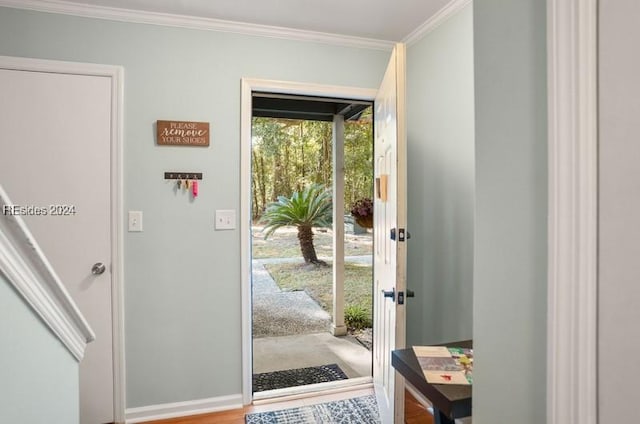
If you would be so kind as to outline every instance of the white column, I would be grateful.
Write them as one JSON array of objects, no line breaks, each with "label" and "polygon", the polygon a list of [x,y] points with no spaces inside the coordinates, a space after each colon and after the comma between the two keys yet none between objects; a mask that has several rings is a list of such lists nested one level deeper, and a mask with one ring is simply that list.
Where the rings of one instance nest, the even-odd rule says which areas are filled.
[{"label": "white column", "polygon": [[332,333],[336,336],[346,335],[347,329],[344,322],[344,174],[344,117],[341,115],[334,115],[333,126],[333,147],[332,151],[333,167],[333,263],[333,314]]}]

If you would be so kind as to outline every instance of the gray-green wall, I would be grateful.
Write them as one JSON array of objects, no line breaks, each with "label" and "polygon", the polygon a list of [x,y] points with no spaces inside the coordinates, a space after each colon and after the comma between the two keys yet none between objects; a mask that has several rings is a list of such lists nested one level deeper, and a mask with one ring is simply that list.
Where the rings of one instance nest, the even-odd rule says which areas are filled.
[{"label": "gray-green wall", "polygon": [[421,345],[472,338],[474,197],[474,131],[473,22],[472,6],[468,6],[408,47],[407,62],[408,188],[408,228],[412,236],[408,246],[407,285],[416,292],[416,297],[407,301],[407,343]]},{"label": "gray-green wall", "polygon": [[0,422],[28,424],[63,423],[79,423],[79,364],[68,350],[40,319],[33,310],[14,289],[0,272],[0,309],[2,316],[0,323]]},{"label": "gray-green wall", "polygon": [[546,336],[547,236],[547,157],[546,10],[544,1],[534,0],[503,1],[499,0],[474,0],[476,148],[476,197],[474,287],[474,354],[475,358],[473,395],[474,401],[473,421],[478,424],[499,423],[537,424],[546,422]]},{"label": "gray-green wall", "polygon": [[[389,53],[223,33],[122,23],[0,8],[0,54],[121,65],[125,68],[125,210],[144,210],[144,233],[125,233],[126,340],[128,407],[237,394],[241,389],[239,232],[213,232],[214,209],[239,209],[239,89],[241,76],[376,88],[384,71]],[[531,423],[545,422],[546,302],[546,118],[545,5],[543,1],[474,0],[476,156],[473,329],[477,361],[474,390],[474,423],[506,422]],[[213,145],[205,150],[154,146],[153,123],[159,119],[211,121]],[[419,219],[413,209],[428,210],[430,199],[416,200],[414,190],[420,191],[421,169],[430,165],[426,147],[411,140],[429,136],[413,131],[421,126],[416,96],[409,93],[409,191],[409,225]],[[173,170],[204,171],[200,197],[194,203],[174,192],[162,179],[162,171]],[[430,36],[444,37],[465,12],[408,49],[409,90],[420,85],[421,51],[430,49]],[[420,326],[429,326],[429,317],[409,306],[409,339],[428,340]],[[420,263],[426,261],[417,248],[409,246],[409,277],[429,282]],[[429,235],[411,227],[413,246],[423,234],[425,250]],[[422,289],[409,280],[407,284],[417,292]],[[411,154],[422,155],[424,160],[414,160]],[[452,155],[454,147],[440,152]]]},{"label": "gray-green wall", "polygon": [[[240,244],[239,231],[214,231],[214,212],[218,209],[240,209],[240,78],[247,77],[373,88],[379,86],[390,52],[333,46],[227,33],[126,23],[0,8],[0,54],[4,55],[121,65],[125,72],[124,113],[124,180],[125,210],[144,211],[144,233],[125,233],[125,315],[127,408],[237,394],[241,393],[241,341]],[[154,122],[161,119],[211,122],[211,144],[210,148],[160,147],[154,145]],[[204,172],[198,200],[192,201],[163,180],[163,171]]]}]

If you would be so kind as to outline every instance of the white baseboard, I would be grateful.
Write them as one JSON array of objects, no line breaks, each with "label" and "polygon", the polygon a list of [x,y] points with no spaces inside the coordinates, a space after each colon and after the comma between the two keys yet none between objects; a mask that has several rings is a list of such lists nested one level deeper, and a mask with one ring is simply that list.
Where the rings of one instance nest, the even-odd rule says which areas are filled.
[{"label": "white baseboard", "polygon": [[184,416],[194,415],[241,408],[243,407],[242,394],[223,396],[219,397],[180,402],[170,403],[140,407],[126,409],[126,423],[141,423],[154,420],[174,418]]}]

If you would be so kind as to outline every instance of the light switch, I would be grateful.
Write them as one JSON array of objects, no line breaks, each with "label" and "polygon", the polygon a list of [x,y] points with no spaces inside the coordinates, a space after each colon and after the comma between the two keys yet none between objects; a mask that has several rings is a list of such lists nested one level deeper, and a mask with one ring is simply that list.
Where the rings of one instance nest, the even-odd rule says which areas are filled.
[{"label": "light switch", "polygon": [[143,211],[128,211],[128,232],[143,232]]},{"label": "light switch", "polygon": [[215,217],[215,230],[228,230],[236,228],[236,210],[216,210]]}]

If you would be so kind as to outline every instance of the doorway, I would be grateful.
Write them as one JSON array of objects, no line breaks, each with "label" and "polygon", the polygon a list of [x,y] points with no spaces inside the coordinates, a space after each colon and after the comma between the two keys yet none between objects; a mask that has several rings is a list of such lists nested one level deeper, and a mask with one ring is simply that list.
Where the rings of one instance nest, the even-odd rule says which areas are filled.
[{"label": "doorway", "polygon": [[[281,297],[289,307],[295,299],[306,305],[306,313],[317,319],[311,325],[317,325],[319,330],[308,333],[254,338],[257,329],[252,318],[256,312],[263,313],[264,303],[255,294],[264,294],[263,278],[272,279],[272,275],[291,265],[284,264],[274,267],[265,260],[256,261],[254,256],[259,256],[264,240],[261,226],[248,226],[242,230],[243,298],[244,383],[243,392],[245,404],[254,399],[332,388],[355,384],[371,384],[371,353],[354,338],[336,337],[346,334],[344,318],[344,296],[339,296],[323,309],[313,290],[288,290],[270,282],[271,288],[279,291],[266,296]],[[319,122],[328,125],[332,152],[329,160],[334,160],[334,169],[343,170],[343,165],[335,166],[336,152],[341,151],[338,160],[343,161],[344,146],[336,144],[335,139],[343,139],[344,121],[361,117],[370,106],[375,91],[368,90],[251,80],[243,80],[243,112],[242,179],[243,197],[242,216],[243,222],[254,224],[267,203],[280,195],[291,196],[291,191],[302,193],[315,180],[308,175],[297,180],[289,193],[259,192],[252,184],[252,162],[256,157],[252,152],[256,139],[246,130],[258,121],[262,131],[283,129],[304,134],[305,130],[327,131]],[[344,262],[345,204],[343,195],[334,197],[330,227],[315,232],[320,245],[318,258],[323,262],[331,263],[334,275]],[[269,374],[275,366],[277,371],[299,371],[310,368],[323,368],[327,374],[344,373],[340,366],[347,368],[350,375],[319,387],[315,384],[279,389],[263,389],[254,374]],[[334,362],[340,362],[340,351],[348,352],[344,356],[353,358],[353,354],[348,353],[349,348],[364,350],[367,364],[357,372],[347,363],[342,362],[336,371]],[[296,226],[283,226],[279,240],[292,239],[295,252]],[[285,308],[283,320],[299,323],[295,316],[286,317],[295,313],[295,308]],[[348,215],[346,220],[347,240],[353,233],[354,227]],[[331,181],[344,181],[344,176],[331,170]],[[336,115],[339,122],[338,126],[343,132],[336,137]],[[338,240],[333,247],[329,244],[327,258],[326,241]],[[344,279],[340,276],[338,291],[343,290]],[[310,148],[305,159],[313,161]],[[307,266],[300,257],[297,266]],[[339,188],[341,195],[345,189],[343,183]],[[336,186],[328,189],[335,195]],[[310,351],[319,355],[309,355]],[[277,324],[279,330],[283,325]]]},{"label": "doorway", "polygon": [[[356,224],[347,211],[358,201],[362,206],[353,209],[372,216],[373,158],[372,110],[370,103],[253,92],[252,153],[252,285],[253,385],[254,395],[270,391],[327,382],[371,376],[372,278],[372,233]],[[338,157],[345,164],[337,165]],[[333,170],[345,169],[344,174]],[[333,217],[340,214],[341,222]],[[365,198],[370,206],[367,210]]]}]

